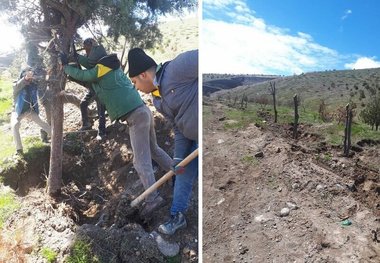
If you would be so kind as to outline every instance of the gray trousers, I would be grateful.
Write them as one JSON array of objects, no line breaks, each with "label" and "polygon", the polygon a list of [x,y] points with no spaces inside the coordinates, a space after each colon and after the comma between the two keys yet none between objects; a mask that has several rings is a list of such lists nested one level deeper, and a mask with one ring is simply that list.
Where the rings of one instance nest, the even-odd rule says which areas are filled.
[{"label": "gray trousers", "polygon": [[40,126],[48,135],[49,136],[51,136],[51,129],[48,123],[44,122],[35,111],[28,111],[24,113],[18,116],[17,116],[16,112],[12,112],[11,117],[11,126],[15,143],[16,145],[16,150],[21,150],[23,149],[19,129],[20,129],[21,121],[22,119],[26,118],[33,121],[34,122]]},{"label": "gray trousers", "polygon": [[[158,146],[155,132],[153,115],[149,108],[145,104],[130,113],[126,120],[129,127],[130,138],[134,157],[133,162],[134,166],[145,189],[146,189],[156,182],[152,166],[152,159],[156,161],[165,171],[169,171],[171,169],[172,161],[171,157],[163,150]],[[158,195],[158,191],[155,191],[146,198],[146,202],[152,202]]]}]

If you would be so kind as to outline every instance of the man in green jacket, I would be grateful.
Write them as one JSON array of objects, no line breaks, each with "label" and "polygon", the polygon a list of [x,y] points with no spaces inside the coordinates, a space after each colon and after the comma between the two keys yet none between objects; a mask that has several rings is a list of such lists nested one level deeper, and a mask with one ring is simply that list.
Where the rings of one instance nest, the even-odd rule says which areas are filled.
[{"label": "man in green jacket", "polygon": [[[128,122],[131,145],[134,155],[133,164],[145,189],[155,183],[155,179],[152,167],[152,159],[156,161],[163,169],[167,171],[171,169],[172,160],[167,153],[158,146],[155,133],[153,116],[149,108],[145,105],[138,92],[121,69],[119,60],[115,54],[108,55],[100,59],[93,68],[86,70],[82,70],[72,66],[68,65],[67,55],[61,53],[60,57],[65,73],[75,79],[86,82],[91,82],[93,88],[101,102],[106,106],[111,121],[119,120]],[[155,210],[165,204],[164,200],[156,190],[146,198],[144,207],[140,214],[143,217],[148,217]]]}]

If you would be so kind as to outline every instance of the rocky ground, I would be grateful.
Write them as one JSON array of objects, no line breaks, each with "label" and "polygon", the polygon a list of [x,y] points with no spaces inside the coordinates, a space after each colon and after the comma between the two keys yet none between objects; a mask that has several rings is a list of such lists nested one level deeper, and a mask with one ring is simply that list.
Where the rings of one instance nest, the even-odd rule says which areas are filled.
[{"label": "rocky ground", "polygon": [[203,262],[370,262],[380,262],[380,168],[379,163],[380,141],[362,141],[351,158],[341,157],[342,149],[329,146],[319,135],[311,132],[312,127],[300,126],[300,139],[296,141],[291,138],[291,126],[252,124],[243,129],[225,129],[224,124],[235,122],[224,115],[227,106],[220,104],[205,105],[212,112],[203,123]]},{"label": "rocky ground", "polygon": [[[17,164],[13,170],[2,171],[5,186],[1,186],[1,191],[14,191],[21,206],[4,224],[0,238],[0,262],[47,262],[43,254],[44,248],[57,252],[57,262],[63,262],[72,252],[72,245],[75,240],[84,240],[89,245],[90,252],[95,262],[168,262],[198,262],[198,196],[197,185],[195,186],[190,208],[186,215],[188,220],[188,228],[179,231],[173,236],[158,235],[155,231],[159,225],[168,219],[172,193],[172,185],[170,181],[160,188],[160,192],[168,203],[148,220],[140,218],[137,210],[130,210],[129,202],[144,190],[132,165],[133,154],[130,145],[127,125],[123,123],[112,124],[107,119],[107,138],[101,141],[94,140],[98,131],[76,132],[80,127],[80,110],[72,104],[65,104],[64,136],[63,181],[62,195],[54,199],[47,197],[45,193],[46,176],[48,172],[49,145],[31,162],[22,158],[12,157],[9,161]],[[154,113],[158,144],[171,155],[173,145],[171,126],[152,108],[149,96],[143,97]],[[22,137],[39,135],[39,128],[32,123],[22,123]],[[85,91],[72,85],[70,91],[81,97]],[[166,173],[160,169],[156,169],[156,180]],[[10,133],[9,125],[1,128]],[[98,126],[96,120],[93,128]]]}]

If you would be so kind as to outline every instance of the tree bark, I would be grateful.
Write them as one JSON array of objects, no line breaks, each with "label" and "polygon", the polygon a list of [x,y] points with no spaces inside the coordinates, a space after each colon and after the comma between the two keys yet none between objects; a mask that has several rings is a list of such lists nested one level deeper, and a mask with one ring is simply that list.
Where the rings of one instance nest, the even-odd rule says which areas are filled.
[{"label": "tree bark", "polygon": [[346,118],[345,129],[344,148],[344,154],[347,158],[349,155],[349,153],[351,145],[351,135],[352,121],[353,115],[352,110],[349,103],[346,106]]},{"label": "tree bark", "polygon": [[277,123],[277,114],[278,116],[276,105],[276,93],[275,82],[270,82],[270,92],[273,98],[274,115],[274,123]]},{"label": "tree bark", "polygon": [[56,93],[53,98],[52,117],[52,126],[51,149],[50,160],[49,175],[47,185],[48,186],[47,190],[50,196],[59,193],[61,188],[62,175],[62,171],[63,137],[63,105],[61,96]]},{"label": "tree bark", "polygon": [[295,120],[294,118],[293,135],[293,139],[297,139],[298,135],[298,122],[299,118],[298,109],[298,96],[296,95],[295,94],[293,98],[294,102],[294,116]]},{"label": "tree bark", "polygon": [[62,14],[63,14],[65,23],[61,25],[57,25],[57,29],[51,30],[53,39],[50,48],[50,66],[51,68],[48,81],[52,96],[51,118],[52,128],[51,146],[50,161],[49,174],[47,182],[47,193],[52,196],[59,194],[61,189],[62,181],[62,166],[63,144],[63,98],[60,93],[65,89],[66,81],[66,77],[58,62],[58,53],[63,52],[69,55],[70,44],[76,31],[79,18],[78,14],[72,11],[68,6],[48,0],[45,0],[47,4],[56,9]]}]

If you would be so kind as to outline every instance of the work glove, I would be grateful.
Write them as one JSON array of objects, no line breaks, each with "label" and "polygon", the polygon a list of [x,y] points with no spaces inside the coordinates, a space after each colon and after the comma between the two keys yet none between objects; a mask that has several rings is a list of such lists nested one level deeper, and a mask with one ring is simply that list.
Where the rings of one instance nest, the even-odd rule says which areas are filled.
[{"label": "work glove", "polygon": [[177,175],[179,175],[185,173],[185,167],[181,166],[178,166],[178,164],[182,161],[184,160],[180,158],[173,158],[172,169],[173,172]]},{"label": "work glove", "polygon": [[68,58],[66,54],[62,52],[60,53],[59,54],[59,58],[61,62],[61,63],[63,66],[68,64]]}]

